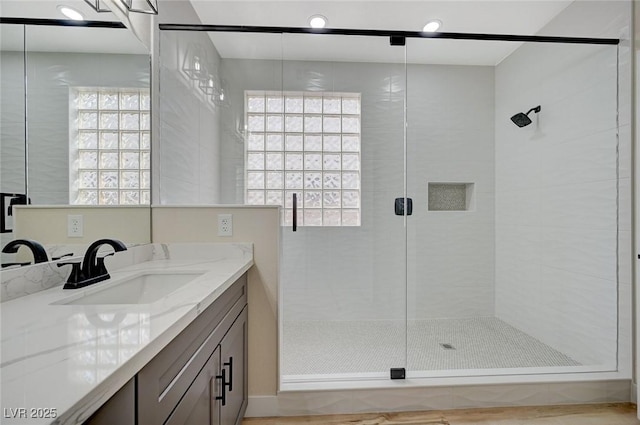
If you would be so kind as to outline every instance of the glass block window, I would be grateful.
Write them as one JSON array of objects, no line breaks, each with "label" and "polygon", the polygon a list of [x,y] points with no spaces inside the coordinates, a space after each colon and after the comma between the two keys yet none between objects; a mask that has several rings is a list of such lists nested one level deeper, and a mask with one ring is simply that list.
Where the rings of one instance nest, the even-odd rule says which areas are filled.
[{"label": "glass block window", "polygon": [[76,88],[71,91],[70,114],[71,121],[70,172],[70,203],[80,205],[127,205],[150,204],[150,97],[148,89],[100,88]]},{"label": "glass block window", "polygon": [[245,203],[253,205],[283,205],[282,225],[292,225],[292,195],[296,192],[298,210],[297,223],[301,226],[360,226],[361,221],[360,162],[360,116],[361,110],[360,93],[278,92],[246,91],[245,96],[246,149],[245,168]]}]

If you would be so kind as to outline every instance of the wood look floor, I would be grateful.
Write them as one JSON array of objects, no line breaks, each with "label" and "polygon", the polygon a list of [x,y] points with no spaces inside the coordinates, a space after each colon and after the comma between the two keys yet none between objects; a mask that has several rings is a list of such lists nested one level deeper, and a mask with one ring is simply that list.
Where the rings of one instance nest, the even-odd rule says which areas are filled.
[{"label": "wood look floor", "polygon": [[602,404],[555,406],[519,407],[417,412],[386,413],[374,414],[340,415],[263,418],[245,418],[242,424],[247,425],[472,425],[627,425],[638,425],[640,422],[637,418],[636,405],[629,403],[617,403],[613,404]]}]

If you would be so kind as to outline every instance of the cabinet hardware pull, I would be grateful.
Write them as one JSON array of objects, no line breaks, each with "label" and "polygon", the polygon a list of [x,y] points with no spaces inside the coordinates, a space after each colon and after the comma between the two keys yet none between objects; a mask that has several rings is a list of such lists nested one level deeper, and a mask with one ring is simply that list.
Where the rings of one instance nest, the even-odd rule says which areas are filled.
[{"label": "cabinet hardware pull", "polygon": [[224,384],[228,386],[230,392],[232,391],[233,377],[233,357],[229,357],[229,362],[223,363],[224,367],[228,366],[229,368],[229,381]]},{"label": "cabinet hardware pull", "polygon": [[226,406],[226,370],[223,368],[221,372],[221,375],[216,376],[216,379],[221,379],[222,383],[221,388],[222,388],[222,392],[221,396],[216,396],[215,400],[221,400],[222,402],[222,406]]}]

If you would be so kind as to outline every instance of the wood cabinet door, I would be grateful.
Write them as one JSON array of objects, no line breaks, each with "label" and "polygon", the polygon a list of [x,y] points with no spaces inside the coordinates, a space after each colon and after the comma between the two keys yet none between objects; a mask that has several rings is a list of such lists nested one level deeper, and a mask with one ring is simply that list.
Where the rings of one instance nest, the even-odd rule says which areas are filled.
[{"label": "wood cabinet door", "polygon": [[221,352],[221,368],[225,370],[225,402],[223,406],[221,402],[221,425],[233,425],[240,424],[246,408],[247,400],[247,308],[245,307],[223,339],[220,346]]},{"label": "wood cabinet door", "polygon": [[137,373],[138,425],[161,425],[166,421],[191,386],[196,377],[231,326],[246,304],[246,273],[230,287],[202,312],[146,365]]},{"label": "wood cabinet door", "polygon": [[133,378],[128,383],[123,386],[120,390],[86,421],[83,425],[111,425],[115,424],[122,425],[135,425],[136,421],[135,410],[135,384]]},{"label": "wood cabinet door", "polygon": [[217,400],[218,395],[222,392],[221,386],[222,382],[218,379],[220,367],[220,346],[213,353],[174,410],[164,425],[220,425],[220,404]]}]

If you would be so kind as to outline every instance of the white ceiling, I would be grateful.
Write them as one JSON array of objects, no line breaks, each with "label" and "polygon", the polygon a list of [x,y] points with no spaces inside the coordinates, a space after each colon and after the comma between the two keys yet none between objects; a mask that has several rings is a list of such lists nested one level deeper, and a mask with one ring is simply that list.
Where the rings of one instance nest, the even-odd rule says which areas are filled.
[{"label": "white ceiling", "polygon": [[63,4],[71,7],[77,10],[83,14],[87,20],[115,21],[117,20],[113,14],[109,12],[105,13],[97,13],[83,0],[0,0],[0,16],[5,17],[36,18],[49,19],[67,19],[57,10],[57,6]]},{"label": "white ceiling", "polygon": [[[148,50],[144,46],[128,29],[38,26],[29,26],[26,32],[26,38],[18,25],[3,25],[0,37],[0,46],[2,50],[21,51],[26,45],[27,51],[52,52],[107,53],[132,54],[148,54]],[[7,17],[53,19],[66,19],[56,7],[61,4],[68,5],[79,11],[84,15],[86,20],[111,21],[119,21],[112,13],[97,13],[83,0],[0,0],[0,16]]]},{"label": "white ceiling", "polygon": [[[310,15],[321,14],[328,18],[328,28],[348,28],[390,30],[419,31],[429,19],[439,19],[444,23],[440,31],[450,32],[534,35],[559,13],[570,4],[573,0],[435,0],[393,1],[359,0],[346,1],[326,0],[285,1],[225,0],[190,0],[203,24],[306,27]],[[398,62],[403,60],[403,49],[391,48],[386,38],[315,35],[269,35],[212,33],[211,38],[223,57],[242,58],[280,59],[284,55],[287,59],[377,62]],[[430,63],[496,65],[518,47],[520,43],[409,39],[407,43],[407,60],[412,63]]]},{"label": "white ceiling", "polygon": [[[365,0],[340,1],[336,0],[190,0],[203,24],[306,27],[309,16],[321,13],[329,19],[329,28],[348,28],[419,31],[427,20],[435,18],[444,22],[441,31],[451,32],[512,34],[534,35],[574,0],[397,0],[393,1]],[[320,35],[281,35],[212,33],[211,37],[222,56],[230,58],[294,59],[303,60],[378,62],[404,62],[404,49],[389,46],[387,37],[351,37]],[[407,39],[407,60],[411,63],[423,63],[496,65],[518,47],[520,43],[476,41]],[[66,29],[41,27],[37,32],[33,31],[29,41],[30,49],[42,51],[69,51],[121,53],[147,53],[144,48],[128,30],[86,30],[79,38],[77,28]],[[0,15],[4,17],[63,18],[56,7],[63,2],[83,12],[87,19],[115,21],[116,17],[111,13],[96,13],[82,0],[0,0]],[[10,48],[11,39],[3,29],[2,48]],[[164,16],[162,22],[171,22],[171,18]],[[169,0],[158,0],[162,12],[162,4]],[[88,31],[92,31],[96,36],[89,36]]]}]

